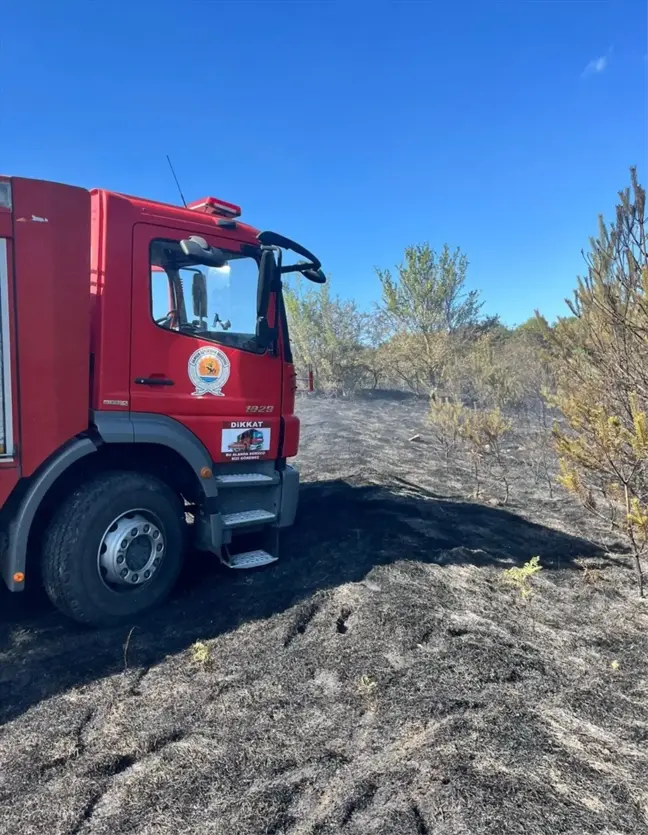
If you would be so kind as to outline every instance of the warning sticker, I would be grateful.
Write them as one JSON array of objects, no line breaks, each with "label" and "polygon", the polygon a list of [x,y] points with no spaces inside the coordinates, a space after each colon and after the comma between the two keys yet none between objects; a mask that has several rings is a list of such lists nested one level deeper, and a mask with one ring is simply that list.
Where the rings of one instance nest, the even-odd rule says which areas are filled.
[{"label": "warning sticker", "polygon": [[270,450],[271,436],[271,429],[264,421],[231,421],[222,431],[221,453],[232,460],[252,460],[262,458]]}]

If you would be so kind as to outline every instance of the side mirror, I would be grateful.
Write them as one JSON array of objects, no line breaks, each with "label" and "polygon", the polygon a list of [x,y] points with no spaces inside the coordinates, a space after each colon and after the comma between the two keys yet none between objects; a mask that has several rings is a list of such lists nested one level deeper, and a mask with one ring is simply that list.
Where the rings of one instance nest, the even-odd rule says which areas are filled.
[{"label": "side mirror", "polygon": [[327,279],[321,268],[321,262],[307,249],[294,241],[276,233],[268,231],[263,231],[258,234],[258,239],[263,246],[274,247],[281,249],[288,249],[302,256],[306,260],[298,264],[294,264],[285,266],[280,265],[278,269],[281,274],[296,272],[300,272],[309,280],[319,284],[325,284]]},{"label": "side mirror", "polygon": [[205,239],[199,236],[190,236],[189,238],[180,241],[180,246],[184,254],[196,260],[196,263],[218,268],[226,265],[227,261],[225,254],[219,249],[210,246]]},{"label": "side mirror", "polygon": [[325,284],[327,280],[324,272],[320,269],[307,269],[302,271],[302,273],[306,278],[315,283],[321,284]]},{"label": "side mirror", "polygon": [[205,275],[199,271],[194,273],[192,284],[193,316],[201,320],[207,318],[207,284]]},{"label": "side mirror", "polygon": [[264,348],[270,346],[276,338],[277,326],[271,326],[268,320],[268,313],[270,296],[277,273],[277,265],[275,261],[274,254],[271,249],[265,249],[262,253],[259,271],[259,279],[257,301],[257,335]]}]

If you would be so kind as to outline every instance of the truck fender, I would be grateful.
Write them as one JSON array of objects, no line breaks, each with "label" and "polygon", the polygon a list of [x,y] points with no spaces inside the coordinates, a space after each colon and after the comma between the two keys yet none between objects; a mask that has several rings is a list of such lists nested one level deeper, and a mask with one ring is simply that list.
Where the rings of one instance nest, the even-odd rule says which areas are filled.
[{"label": "truck fender", "polygon": [[57,479],[72,465],[80,459],[96,451],[96,445],[88,438],[78,438],[70,441],[59,450],[31,479],[28,490],[23,497],[9,526],[6,556],[1,562],[2,577],[10,591],[23,591],[28,542],[34,518],[44,498]]},{"label": "truck fender", "polygon": [[[210,455],[200,440],[189,430],[177,421],[162,415],[143,413],[139,414],[100,412],[95,412],[92,418],[98,434],[97,443],[148,443],[164,445],[179,453],[187,462],[195,473],[206,499],[206,507],[211,509],[218,492],[216,479],[205,478],[200,471],[211,470],[213,463]],[[43,500],[56,480],[71,466],[82,457],[97,451],[97,444],[89,438],[79,438],[69,442],[56,453],[30,481],[29,487],[9,525],[7,547],[4,558],[0,560],[0,573],[10,591],[20,591],[24,589],[28,542],[34,518]]]},{"label": "truck fender", "polygon": [[207,499],[218,496],[217,481],[212,478],[205,478],[203,474],[205,470],[212,470],[213,462],[209,453],[198,437],[178,421],[167,416],[149,413],[107,412],[98,411],[93,413],[93,422],[102,441],[108,444],[117,443],[155,444],[169,447],[185,459],[194,472]]}]

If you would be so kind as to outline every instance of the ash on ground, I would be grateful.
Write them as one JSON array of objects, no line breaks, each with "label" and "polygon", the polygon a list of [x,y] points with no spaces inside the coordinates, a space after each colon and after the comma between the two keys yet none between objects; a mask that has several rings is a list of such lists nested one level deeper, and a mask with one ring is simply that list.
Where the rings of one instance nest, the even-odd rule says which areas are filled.
[{"label": "ash on ground", "polygon": [[[488,483],[482,501],[470,501],[470,473],[460,466],[446,467],[430,434],[421,400],[377,397],[346,401],[315,398],[299,400],[303,446],[298,461],[304,483],[298,524],[283,536],[281,562],[255,573],[228,573],[205,555],[192,555],[179,588],[170,603],[129,628],[91,632],[66,622],[38,595],[0,597],[0,831],[4,835],[159,835],[279,835],[386,834],[403,835],[648,833],[648,605],[639,599],[627,557],[601,548],[604,537],[563,492],[550,498],[511,451],[511,506],[498,507],[498,483]],[[502,580],[506,570],[538,555],[542,565],[528,598]]]}]

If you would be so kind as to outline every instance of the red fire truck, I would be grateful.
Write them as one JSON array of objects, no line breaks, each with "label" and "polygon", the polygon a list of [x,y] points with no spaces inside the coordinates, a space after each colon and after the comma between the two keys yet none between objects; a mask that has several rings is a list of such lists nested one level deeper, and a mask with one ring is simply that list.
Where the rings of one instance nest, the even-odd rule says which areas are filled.
[{"label": "red fire truck", "polygon": [[263,445],[264,437],[261,431],[257,429],[250,429],[238,435],[236,441],[228,445],[230,450],[242,452],[252,450],[257,450],[262,449]]},{"label": "red fire truck", "polygon": [[[295,381],[280,276],[297,271],[318,284],[326,280],[317,258],[299,244],[273,232],[260,232],[241,222],[238,206],[209,197],[182,208],[102,190],[89,191],[56,183],[0,176],[0,572],[9,589],[17,593],[40,576],[51,600],[64,614],[89,625],[109,625],[129,620],[164,599],[174,585],[188,547],[213,554],[231,568],[249,568],[276,561],[279,530],[294,523],[298,496],[298,473],[285,462],[297,452],[300,424],[294,413]],[[232,460],[231,433],[263,426],[264,443],[252,460]],[[259,534],[258,549],[236,549],[241,534]],[[298,254],[299,264],[283,264],[285,250]]]}]

